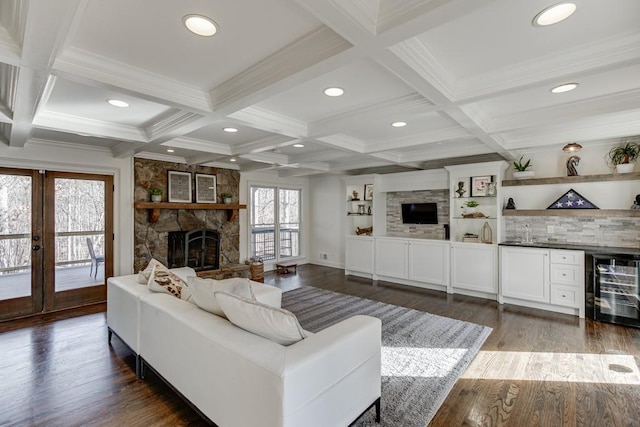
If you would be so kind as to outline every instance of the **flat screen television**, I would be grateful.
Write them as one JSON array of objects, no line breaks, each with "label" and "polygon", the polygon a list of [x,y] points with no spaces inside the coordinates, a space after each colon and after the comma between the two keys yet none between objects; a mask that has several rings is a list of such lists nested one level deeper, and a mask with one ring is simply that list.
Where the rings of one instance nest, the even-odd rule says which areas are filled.
[{"label": "flat screen television", "polygon": [[406,224],[438,224],[437,207],[437,203],[401,203],[402,213],[402,221]]}]

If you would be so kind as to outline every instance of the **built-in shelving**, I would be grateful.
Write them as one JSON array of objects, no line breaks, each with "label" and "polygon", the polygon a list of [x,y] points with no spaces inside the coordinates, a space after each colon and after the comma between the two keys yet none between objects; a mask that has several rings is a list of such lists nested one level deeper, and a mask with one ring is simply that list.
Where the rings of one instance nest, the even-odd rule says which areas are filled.
[{"label": "built-in shelving", "polygon": [[521,210],[505,209],[501,212],[503,216],[554,216],[577,217],[640,217],[640,210],[625,209],[552,209],[530,210]]},{"label": "built-in shelving", "polygon": [[640,173],[629,173],[627,174],[604,174],[598,175],[576,176],[559,177],[537,178],[510,180],[505,180],[501,182],[503,187],[512,186],[541,185],[574,183],[603,182],[610,181],[640,180]]},{"label": "built-in shelving", "polygon": [[139,209],[150,209],[149,223],[154,223],[158,221],[161,209],[180,209],[203,210],[225,210],[227,213],[227,220],[231,221],[236,219],[239,211],[239,209],[246,209],[248,205],[242,204],[224,204],[202,203],[186,203],[164,202],[134,202],[134,208]]}]

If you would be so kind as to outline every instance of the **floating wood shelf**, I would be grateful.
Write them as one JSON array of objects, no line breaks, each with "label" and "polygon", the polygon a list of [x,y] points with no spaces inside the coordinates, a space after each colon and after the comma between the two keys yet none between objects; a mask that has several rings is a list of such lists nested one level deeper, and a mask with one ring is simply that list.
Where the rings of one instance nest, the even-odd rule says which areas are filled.
[{"label": "floating wood shelf", "polygon": [[158,221],[161,209],[180,209],[203,210],[226,210],[227,214],[227,220],[232,221],[236,219],[238,215],[239,209],[246,209],[248,205],[240,204],[224,204],[202,203],[185,203],[163,202],[135,202],[133,206],[137,209],[150,209],[149,223],[154,223]]},{"label": "floating wood shelf", "polygon": [[554,216],[577,217],[640,217],[640,210],[633,210],[629,209],[625,210],[609,209],[554,209],[532,210],[518,210],[506,209],[502,211],[502,216]]},{"label": "floating wood shelf", "polygon": [[558,184],[594,182],[613,181],[640,180],[640,173],[629,173],[627,174],[607,174],[599,175],[577,176],[557,177],[524,179],[514,180],[506,180],[502,181],[502,187],[513,186],[538,185]]}]

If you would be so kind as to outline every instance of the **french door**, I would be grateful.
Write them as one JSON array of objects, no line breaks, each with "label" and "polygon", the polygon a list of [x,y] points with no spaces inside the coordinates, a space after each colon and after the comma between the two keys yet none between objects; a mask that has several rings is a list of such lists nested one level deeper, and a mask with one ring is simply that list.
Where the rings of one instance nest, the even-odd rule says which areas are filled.
[{"label": "french door", "polygon": [[113,178],[108,175],[101,175],[0,168],[0,321],[36,313],[53,311],[102,301],[106,299],[106,278],[112,275],[113,231],[112,219],[113,203]]}]

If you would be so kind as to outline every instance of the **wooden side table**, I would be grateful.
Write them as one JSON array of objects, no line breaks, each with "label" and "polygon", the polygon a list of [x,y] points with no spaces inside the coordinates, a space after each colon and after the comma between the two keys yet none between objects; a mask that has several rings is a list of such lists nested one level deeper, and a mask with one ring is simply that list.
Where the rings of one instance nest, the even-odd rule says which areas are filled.
[{"label": "wooden side table", "polygon": [[277,264],[275,265],[277,274],[287,274],[289,273],[289,269],[293,269],[294,274],[297,274],[297,264]]}]

